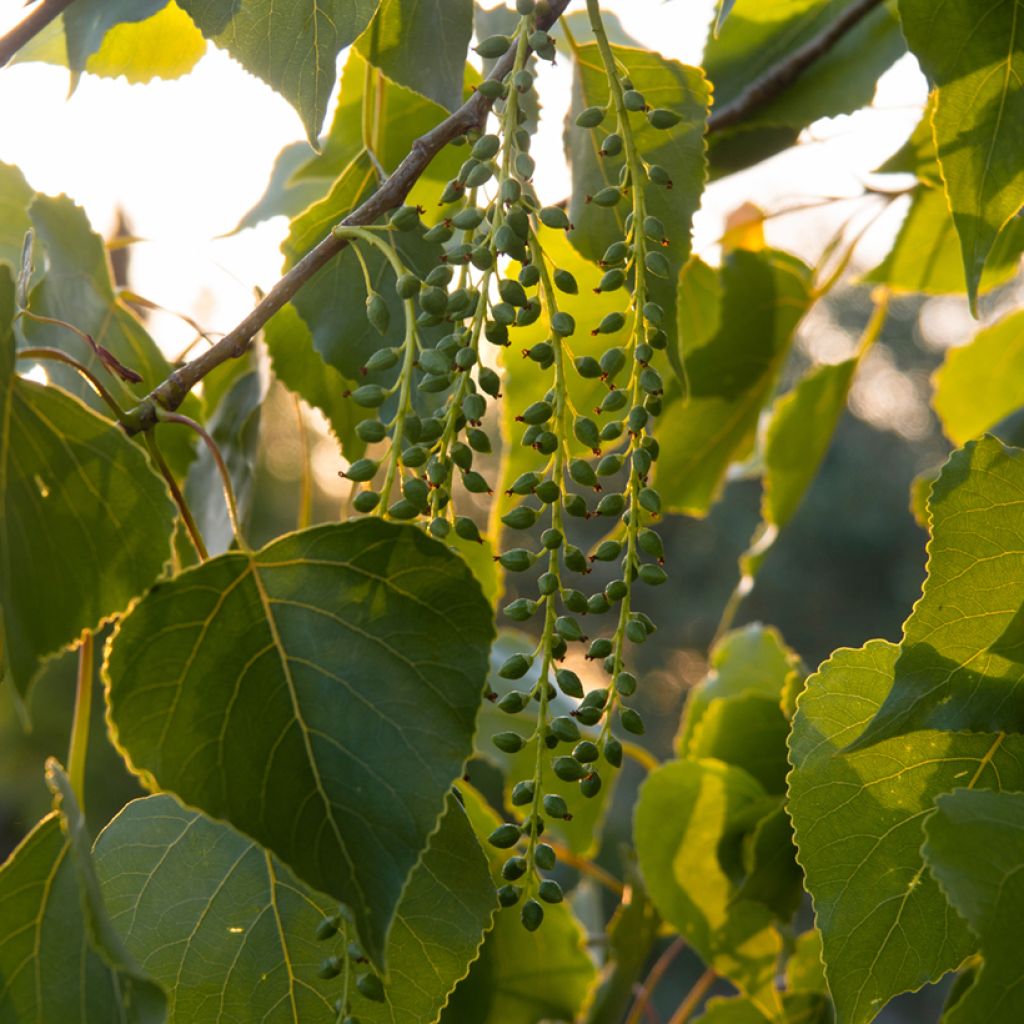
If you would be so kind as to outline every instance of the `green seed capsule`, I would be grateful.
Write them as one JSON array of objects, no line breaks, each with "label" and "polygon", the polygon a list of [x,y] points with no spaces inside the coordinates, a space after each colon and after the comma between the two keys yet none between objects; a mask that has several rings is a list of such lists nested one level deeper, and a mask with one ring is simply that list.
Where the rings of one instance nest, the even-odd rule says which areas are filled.
[{"label": "green seed capsule", "polygon": [[604,757],[608,763],[617,768],[621,766],[623,754],[623,749],[621,743],[615,737],[609,736],[606,740],[604,746]]},{"label": "green seed capsule", "polygon": [[569,467],[570,476],[576,482],[582,485],[593,487],[597,485],[597,477],[591,464],[584,459],[579,458],[571,460]]},{"label": "green seed capsule", "polygon": [[503,610],[505,616],[517,622],[527,621],[537,611],[537,602],[524,598],[519,598],[507,605]]},{"label": "green seed capsule", "polygon": [[586,764],[591,763],[597,760],[599,756],[599,751],[596,745],[589,740],[582,740],[577,744],[573,750],[573,756],[582,763]]},{"label": "green seed capsule", "polygon": [[498,560],[505,569],[511,572],[520,572],[528,570],[536,560],[536,555],[524,548],[512,548],[501,555]]},{"label": "green seed capsule", "polygon": [[608,267],[623,263],[626,259],[629,253],[629,249],[624,242],[620,240],[613,243],[606,249],[602,258],[599,262],[601,266]]},{"label": "green seed capsule", "polygon": [[521,912],[521,922],[526,929],[531,932],[536,931],[542,923],[544,914],[543,907],[535,899],[528,899],[524,905]]},{"label": "green seed capsule", "polygon": [[470,189],[480,187],[487,183],[493,177],[494,173],[492,166],[488,163],[478,163],[470,169],[463,179],[465,186]]},{"label": "green seed capsule", "polygon": [[[556,794],[546,794],[543,799],[543,807],[546,814],[555,819],[564,820],[570,817],[568,807],[563,797]],[[553,861],[549,867],[542,864],[537,865],[544,869],[548,870],[555,865]]]},{"label": "green seed capsule", "polygon": [[322,961],[317,973],[320,978],[329,980],[335,978],[341,973],[343,965],[341,959],[336,956],[331,956]]},{"label": "green seed capsule", "polygon": [[553,414],[553,407],[548,401],[539,401],[531,404],[517,419],[528,424],[541,424],[547,422]]},{"label": "green seed capsule", "polygon": [[356,427],[356,432],[358,437],[365,442],[370,443],[375,443],[381,441],[386,435],[386,428],[380,420],[374,419],[367,419],[359,422]]},{"label": "green seed capsule", "polygon": [[513,806],[523,806],[532,802],[534,797],[535,786],[533,780],[525,780],[516,783],[511,792],[510,799]]},{"label": "green seed capsule", "polygon": [[518,281],[524,288],[529,287],[534,287],[539,283],[541,275],[540,268],[533,262],[522,267],[518,274]]},{"label": "green seed capsule", "polygon": [[568,337],[574,334],[576,327],[575,321],[571,315],[563,311],[558,311],[551,317],[551,328],[553,333],[560,337]]},{"label": "green seed capsule", "polygon": [[486,98],[490,100],[495,100],[502,97],[505,91],[502,83],[492,79],[484,79],[477,88],[477,91]]},{"label": "green seed capsule", "polygon": [[667,278],[671,276],[671,269],[668,261],[664,254],[658,251],[649,251],[645,256],[645,266],[650,273],[663,278]]},{"label": "green seed capsule", "polygon": [[[524,210],[519,208],[513,208],[508,211],[506,215],[506,223],[513,231],[518,238],[524,242],[529,239],[530,231],[529,219]],[[526,262],[524,259],[519,262]]]},{"label": "green seed capsule", "polygon": [[546,879],[540,883],[538,890],[538,894],[542,900],[551,904],[560,903],[563,899],[563,893],[559,884],[552,879]]},{"label": "green seed capsule", "polygon": [[534,492],[537,486],[540,482],[540,478],[538,474],[534,472],[527,472],[519,476],[513,483],[510,489],[512,493],[520,495],[526,495]]},{"label": "green seed capsule", "polygon": [[428,458],[428,452],[426,448],[418,445],[413,445],[406,449],[402,454],[402,463],[409,468],[420,468],[425,464]]},{"label": "green seed capsule", "polygon": [[534,659],[523,654],[513,654],[498,671],[498,675],[505,679],[521,679],[529,671],[529,667],[534,663]]},{"label": "green seed capsule", "polygon": [[587,770],[574,758],[570,756],[560,756],[553,761],[553,770],[556,776],[564,781],[572,782],[577,781],[582,778],[587,774]]},{"label": "green seed capsule", "polygon": [[510,848],[516,845],[520,837],[520,829],[515,825],[508,823],[504,823],[493,830],[487,840],[490,845],[503,849]]},{"label": "green seed capsule", "polygon": [[597,464],[596,471],[597,476],[608,476],[616,474],[621,470],[623,463],[623,457],[619,454],[609,454],[601,459]]},{"label": "green seed capsule", "polygon": [[561,229],[568,230],[571,225],[565,210],[557,206],[549,206],[541,208],[538,214],[539,218],[544,225],[552,229]]},{"label": "green seed capsule", "polygon": [[383,298],[375,292],[371,292],[367,297],[365,305],[367,318],[371,325],[381,334],[386,334],[390,321],[390,317],[387,305]]},{"label": "green seed capsule", "polygon": [[643,552],[660,560],[664,557],[664,552],[662,540],[659,534],[653,530],[645,528],[640,530],[637,536],[638,545]]},{"label": "green seed capsule", "polygon": [[404,231],[409,230],[415,227],[419,221],[419,211],[415,206],[403,205],[392,211],[389,217],[389,225],[393,228],[399,231]]},{"label": "green seed capsule", "polygon": [[558,716],[552,720],[549,727],[551,732],[559,741],[566,742],[578,742],[580,735],[578,727],[574,719],[568,716]]},{"label": "green seed capsule", "polygon": [[321,919],[316,929],[315,936],[318,941],[324,941],[334,937],[338,932],[341,919],[337,916],[329,916]]},{"label": "green seed capsule", "polygon": [[595,560],[606,562],[615,560],[621,554],[623,545],[619,542],[614,540],[606,540],[601,542],[591,557]]},{"label": "green seed capsule", "polygon": [[620,135],[616,133],[611,133],[604,138],[599,151],[601,156],[617,156],[622,152],[623,146],[623,141]]},{"label": "green seed capsule", "polygon": [[576,126],[585,129],[592,129],[601,124],[605,116],[605,112],[604,108],[597,106],[592,106],[585,109],[576,117],[575,122]]},{"label": "green seed capsule", "polygon": [[610,292],[619,289],[623,284],[625,280],[625,275],[624,271],[618,268],[612,268],[604,273],[599,283],[597,291],[602,292]]},{"label": "green seed capsule", "polygon": [[610,604],[603,593],[596,593],[589,597],[587,603],[588,612],[595,614],[603,614],[609,610]]},{"label": "green seed capsule", "polygon": [[625,499],[623,495],[619,493],[610,493],[603,496],[597,506],[596,511],[598,515],[612,517],[621,515],[625,508]]},{"label": "green seed capsule", "polygon": [[455,522],[455,531],[458,536],[464,540],[471,541],[482,542],[478,527],[474,521],[468,517],[462,516],[457,516]]},{"label": "green seed capsule", "polygon": [[581,707],[577,712],[577,719],[583,726],[591,726],[595,725],[601,720],[603,713],[601,709],[590,707]]},{"label": "green seed capsule", "polygon": [[538,836],[543,833],[545,825],[542,817],[538,815],[530,815],[524,821],[522,827],[523,834]]},{"label": "green seed capsule", "polygon": [[[542,870],[552,870],[556,863],[556,855],[554,849],[549,845],[545,843],[539,843],[535,849],[534,858],[536,866]],[[564,818],[567,814],[563,813],[560,817]]]},{"label": "green seed capsule", "polygon": [[555,573],[545,572],[537,580],[538,591],[541,596],[549,596],[557,591],[558,587],[558,578]]},{"label": "green seed capsule", "polygon": [[606,186],[593,195],[589,197],[589,201],[598,207],[609,208],[616,205],[621,199],[623,194],[620,188],[613,186]]},{"label": "green seed capsule", "polygon": [[518,281],[506,278],[500,281],[498,285],[498,291],[503,301],[515,306],[525,306],[528,300],[523,286]]},{"label": "green seed capsule", "polygon": [[[630,433],[635,434],[639,434],[645,427],[649,420],[649,413],[642,407],[638,406],[631,409],[627,422]],[[640,473],[645,476],[646,469]],[[639,454],[639,452],[635,452],[634,455]],[[649,466],[649,455],[648,457],[648,468]]]},{"label": "green seed capsule", "polygon": [[507,35],[495,34],[483,39],[474,49],[483,59],[496,59],[501,57],[512,45],[512,41]]},{"label": "green seed capsule", "polygon": [[619,579],[610,581],[606,587],[604,592],[607,598],[613,603],[620,601],[626,596],[627,591],[627,587],[624,580]]},{"label": "green seed capsule", "polygon": [[580,518],[588,518],[589,511],[585,499],[580,495],[574,494],[566,497],[563,506],[567,514],[573,517]]},{"label": "green seed capsule", "polygon": [[493,744],[500,750],[506,753],[513,754],[521,750],[525,743],[524,739],[519,734],[509,731],[496,733],[492,738]]},{"label": "green seed capsule", "polygon": [[538,498],[546,504],[550,504],[558,500],[561,494],[559,486],[554,480],[546,480],[537,486],[535,493]]},{"label": "green seed capsule", "polygon": [[570,616],[559,616],[555,622],[555,631],[564,639],[570,642],[579,641],[585,639],[584,633],[576,620]]},{"label": "green seed capsule", "polygon": [[520,184],[515,178],[508,178],[501,182],[501,186],[499,190],[499,201],[506,205],[518,202],[522,194],[522,189]]},{"label": "green seed capsule", "polygon": [[522,891],[520,887],[509,884],[498,887],[497,896],[500,906],[505,907],[514,906],[521,897]]},{"label": "green seed capsule", "polygon": [[372,973],[365,973],[356,976],[356,987],[360,994],[371,1001],[378,1002],[385,1002],[385,994],[383,984],[378,976]]},{"label": "green seed capsule", "polygon": [[602,785],[602,781],[600,776],[596,771],[589,774],[581,780],[579,786],[581,795],[587,798],[592,798],[598,794]]},{"label": "green seed capsule", "polygon": [[420,508],[415,504],[407,499],[402,498],[391,505],[387,511],[387,515],[391,518],[401,521],[407,521],[416,518],[420,513]]},{"label": "green seed capsule", "polygon": [[640,644],[645,642],[647,638],[647,631],[639,621],[635,620],[631,620],[626,623],[625,632],[626,637],[634,644]]},{"label": "green seed capsule", "polygon": [[[591,642],[586,658],[589,660],[600,660],[612,653],[613,648],[612,643],[608,638],[598,638]],[[592,704],[587,706],[594,706]]]},{"label": "green seed capsule", "polygon": [[384,388],[376,384],[364,384],[352,391],[350,397],[358,405],[367,408],[376,408],[382,405],[388,396]]},{"label": "green seed capsule", "polygon": [[[610,334],[615,333],[622,329],[625,324],[625,316],[621,313],[616,311],[608,314],[603,318],[599,324],[591,333],[594,334]],[[603,365],[604,359],[601,360]]]},{"label": "green seed capsule", "polygon": [[481,367],[477,373],[477,381],[481,389],[487,394],[496,399],[500,394],[501,380],[499,375],[491,369],[486,367]]},{"label": "green seed capsule", "polygon": [[505,863],[502,867],[501,875],[507,881],[514,881],[520,878],[526,873],[527,867],[527,862],[525,857],[518,855],[512,855]]},{"label": "green seed capsule", "polygon": [[565,546],[563,557],[567,568],[574,572],[585,573],[589,571],[589,567],[586,557],[580,549],[572,545]]},{"label": "green seed capsule", "polygon": [[429,486],[424,480],[415,477],[406,481],[403,485],[403,493],[404,497],[425,512],[429,503]]},{"label": "green seed capsule", "polygon": [[402,300],[414,298],[419,292],[421,285],[419,278],[412,274],[403,274],[396,280],[396,292]]},{"label": "green seed capsule", "polygon": [[433,243],[444,244],[454,236],[454,227],[443,221],[435,225],[425,232],[423,236],[424,240]]},{"label": "green seed capsule", "polygon": [[479,473],[475,471],[468,471],[463,474],[462,478],[462,482],[467,491],[471,493],[478,494],[491,493],[491,489],[485,478]]},{"label": "green seed capsule", "polygon": [[637,680],[630,672],[622,671],[617,674],[615,678],[615,687],[618,693],[625,697],[631,696],[635,693],[637,686]]},{"label": "green seed capsule", "polygon": [[628,111],[633,112],[643,111],[646,107],[646,102],[643,94],[634,89],[627,89],[623,95],[623,101],[625,106]]},{"label": "green seed capsule", "polygon": [[[568,696],[578,698],[582,698],[584,693],[581,681],[575,673],[568,669],[559,669],[556,673],[556,680],[561,691]],[[570,738],[573,742],[578,736],[578,732]]]},{"label": "green seed capsule", "polygon": [[602,401],[598,411],[604,413],[611,412],[615,412],[625,407],[628,403],[628,396],[624,391],[614,390],[608,393]]},{"label": "green seed capsule", "polygon": [[681,115],[674,111],[666,108],[656,108],[648,112],[647,117],[650,124],[656,129],[663,130],[668,129],[673,127],[681,121]]},{"label": "green seed capsule", "polygon": [[[479,161],[487,161],[494,157],[499,151],[501,144],[499,136],[494,134],[485,134],[478,139],[474,144],[471,151],[472,157]],[[471,228],[476,227],[476,224],[466,225]],[[462,228],[463,225],[456,225]]]},{"label": "green seed capsule", "polygon": [[641,717],[635,709],[629,708],[623,708],[620,712],[620,721],[624,729],[629,732],[636,735],[642,735],[645,731],[645,727]]},{"label": "green seed capsule", "polygon": [[486,270],[492,267],[494,263],[494,256],[490,249],[485,246],[481,245],[473,248],[470,254],[470,260],[474,266],[479,270]]},{"label": "green seed capsule", "polygon": [[641,566],[639,572],[639,579],[648,585],[657,586],[661,585],[666,582],[668,577],[666,572],[660,566],[648,563]]},{"label": "green seed capsule", "polygon": [[519,177],[525,181],[530,181],[533,177],[536,167],[535,161],[529,154],[521,152],[516,155],[514,163],[515,172]]},{"label": "green seed capsule", "polygon": [[561,595],[563,603],[568,610],[576,613],[585,614],[587,610],[586,596],[580,591],[572,588],[568,588],[563,591]]},{"label": "green seed capsule", "polygon": [[359,493],[354,499],[353,504],[356,511],[362,514],[367,514],[371,512],[376,508],[380,501],[380,493],[368,490]]},{"label": "green seed capsule", "polygon": [[653,488],[643,488],[640,492],[638,498],[640,506],[653,515],[660,515],[661,507],[660,496]]},{"label": "green seed capsule", "polygon": [[541,534],[541,542],[543,547],[547,550],[555,550],[560,547],[564,539],[562,532],[556,528],[548,528]]}]

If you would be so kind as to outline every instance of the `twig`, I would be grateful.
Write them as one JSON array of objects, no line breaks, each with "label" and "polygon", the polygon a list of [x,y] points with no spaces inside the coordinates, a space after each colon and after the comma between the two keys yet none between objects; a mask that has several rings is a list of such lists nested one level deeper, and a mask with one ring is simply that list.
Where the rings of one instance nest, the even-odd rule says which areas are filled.
[{"label": "twig", "polygon": [[547,841],[556,852],[558,859],[582,874],[588,876],[621,899],[624,892],[624,886],[618,879],[594,862],[577,854],[568,847],[552,839]]},{"label": "twig", "polygon": [[18,51],[64,11],[74,0],[42,0],[25,18],[0,39],[0,67],[6,65]]},{"label": "twig", "polygon": [[[136,407],[127,413],[125,430],[131,435],[148,429],[158,421],[158,408],[172,411],[178,407],[192,388],[217,366],[244,353],[254,335],[319,270],[347,246],[348,241],[331,232],[286,273],[248,315],[215,345],[172,373]],[[400,205],[436,154],[449,142],[482,124],[493,102],[477,92],[454,113],[414,141],[409,152],[391,176],[363,203],[341,221],[345,226],[364,226],[372,224],[384,213]],[[545,29],[555,22],[571,0],[550,0],[547,13],[537,21],[538,28]],[[513,47],[496,64],[489,77],[500,81],[511,69],[514,59]]]},{"label": "twig", "polygon": [[670,1019],[668,1024],[685,1024],[700,1005],[705,995],[717,979],[717,973],[709,967],[695,983],[684,1000]]},{"label": "twig", "polygon": [[668,969],[686,945],[685,939],[679,936],[665,949],[652,968],[645,979],[625,1024],[639,1024],[642,1015],[646,1010],[655,989]]},{"label": "twig", "polygon": [[109,407],[118,421],[122,421],[124,413],[119,404],[98,378],[91,370],[78,360],[61,350],[46,346],[36,346],[16,350],[16,358],[42,360],[50,360],[63,363],[72,367],[86,379],[93,387],[99,396]]},{"label": "twig", "polygon": [[880,4],[883,0],[856,0],[820,33],[812,38],[746,88],[735,100],[711,114],[708,124],[708,133],[719,131],[739,123],[757,108],[764,105],[784,91],[810,66],[835,46],[843,36],[864,17]]}]

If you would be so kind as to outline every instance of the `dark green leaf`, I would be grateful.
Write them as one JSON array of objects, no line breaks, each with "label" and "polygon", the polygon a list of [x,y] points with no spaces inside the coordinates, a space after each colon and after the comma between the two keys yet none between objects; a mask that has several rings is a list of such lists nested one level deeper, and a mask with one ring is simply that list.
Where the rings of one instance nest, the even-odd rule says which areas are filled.
[{"label": "dark green leaf", "polygon": [[473,26],[473,0],[382,0],[376,14],[357,45],[364,58],[393,81],[417,92],[449,110],[455,110],[462,102],[464,68]]},{"label": "dark green leaf", "polygon": [[295,217],[330,191],[331,181],[326,177],[294,178],[295,173],[316,155],[307,142],[299,141],[284,147],[277,155],[265,191],[256,204],[243,215],[231,234],[256,225],[274,216]]},{"label": "dark green leaf", "polygon": [[165,1002],[161,990],[142,974],[111,931],[95,881],[81,815],[72,798],[63,797],[60,811],[53,811],[34,828],[0,868],[0,1010],[0,1018],[6,1022],[123,1021],[127,1024],[160,1024],[165,1018]]},{"label": "dark green leaf", "polygon": [[938,794],[964,786],[1018,789],[1024,786],[1024,739],[924,731],[886,741],[849,755],[843,752],[883,702],[892,685],[899,647],[875,640],[862,649],[838,651],[809,682],[800,701],[791,739],[790,815],[794,823],[797,846],[823,939],[826,973],[842,1024],[868,1024],[891,997],[937,980],[974,951],[975,942],[927,872],[921,857],[921,824]]},{"label": "dark green leaf", "polygon": [[[737,250],[729,254],[720,272],[722,301],[720,322],[712,336],[682,342],[689,399],[668,404],[658,423],[658,436],[665,439],[658,465],[658,484],[667,510],[703,516],[721,492],[729,465],[746,457],[751,451],[761,410],[772,394],[780,367],[790,348],[797,325],[810,303],[810,271],[800,260],[772,249],[755,252]],[[683,274],[695,273],[696,263],[690,262]]]},{"label": "dark green leaf", "polygon": [[369,23],[377,6],[377,0],[294,0],[290,3],[276,4],[270,0],[181,0],[180,4],[191,16],[205,36],[227,51],[249,71],[265,81],[293,105],[300,115],[311,143],[315,143],[326,113],[328,101],[336,82],[336,60],[340,51],[354,41]]},{"label": "dark green leaf", "polygon": [[932,536],[929,545],[928,575],[920,598],[906,623],[894,684],[878,714],[855,743],[859,747],[922,729],[954,731],[1024,731],[1024,710],[1018,697],[1024,682],[1024,666],[993,650],[1024,601],[1024,554],[1017,542],[1020,494],[1024,488],[1024,452],[988,436],[953,453],[933,487],[929,504]]},{"label": "dark green leaf", "polygon": [[[535,933],[529,933],[520,922],[520,905],[497,911],[494,925],[467,977],[456,987],[441,1018],[441,1024],[535,1024],[543,1020],[574,1020],[595,978],[595,968],[583,945],[584,931],[566,902],[546,906],[543,924]],[[479,794],[469,786],[462,787],[466,809],[477,836],[483,841],[500,821]],[[500,870],[505,855],[484,843],[495,884],[501,884]]]},{"label": "dark green leaf", "polygon": [[446,791],[468,757],[493,633],[490,608],[463,562],[415,529],[367,519],[293,533],[254,553],[223,554],[152,590],[122,622],[108,649],[110,721],[135,770],[215,817],[222,817],[273,851],[310,885],[352,905],[366,952],[381,964],[391,922],[404,886],[439,817]]},{"label": "dark green leaf", "polygon": [[86,70],[87,59],[99,50],[108,31],[118,24],[141,22],[151,17],[167,5],[168,0],[78,0],[63,13],[69,67],[75,76]]},{"label": "dark green leaf", "polygon": [[104,619],[122,610],[158,576],[169,557],[174,510],[162,481],[151,471],[143,451],[111,423],[60,390],[25,380],[15,374],[11,319],[13,312],[13,285],[6,269],[0,266],[0,653],[4,675],[9,674],[17,689],[24,695],[44,658],[77,641],[84,629],[96,629]]},{"label": "dark green leaf", "polygon": [[959,445],[979,436],[1024,405],[1024,311],[1017,311],[980,330],[968,344],[949,351],[934,378],[933,406],[942,424],[944,432],[954,444]]},{"label": "dark green leaf", "polygon": [[837,364],[822,366],[810,372],[789,392],[774,403],[765,441],[762,516],[765,522],[780,530],[791,520],[813,480],[830,444],[837,424],[845,408],[847,395],[859,361],[855,358]]},{"label": "dark green leaf", "polygon": [[[233,1018],[283,1024],[333,1024],[338,1016],[332,1005],[341,992],[341,980],[324,981],[317,973],[325,956],[346,954],[344,929],[333,941],[317,941],[316,930],[323,918],[337,913],[337,902],[305,886],[276,858],[230,828],[183,808],[169,796],[155,796],[130,803],[98,837],[95,849],[97,870],[114,925],[122,931],[128,948],[166,988],[170,1000],[169,1021],[192,1024]],[[388,960],[395,966],[385,985],[386,1003],[371,1003],[350,988],[354,1011],[362,1021],[384,1024],[415,1024],[434,1019],[447,994],[475,956],[496,904],[488,866],[458,802],[450,796],[445,814],[399,903],[388,944]]]},{"label": "dark green leaf", "polygon": [[993,1024],[1017,1024],[1024,1015],[1024,992],[1020,948],[1021,922],[1024,915],[1024,876],[1020,873],[1024,857],[1024,794],[984,792],[961,789],[937,798],[935,813],[925,821],[924,859],[948,899],[979,937],[983,963],[973,983],[942,1019],[950,1024],[970,1024],[981,1020]]},{"label": "dark green leaf", "polygon": [[781,938],[771,925],[772,914],[763,904],[739,898],[732,871],[723,866],[724,853],[731,848],[737,862],[742,837],[768,809],[769,799],[760,785],[742,769],[711,760],[700,761],[671,761],[650,774],[641,788],[635,814],[634,833],[639,861],[651,897],[662,917],[682,934],[706,963],[748,995],[770,1018],[779,1012],[779,996],[773,985],[775,965],[781,951]]},{"label": "dark green leaf", "polygon": [[960,241],[971,308],[975,308],[982,272],[999,232],[1024,202],[1024,168],[1017,157],[1022,143],[1021,126],[1024,122],[1024,91],[1018,87],[1024,72],[1024,34],[1017,0],[998,0],[983,7],[966,0],[936,5],[929,0],[900,0],[899,7],[904,33],[925,74],[938,87],[933,123],[939,162]]},{"label": "dark green leaf", "polygon": [[791,921],[799,907],[803,894],[803,872],[797,863],[791,823],[781,802],[778,807],[758,821],[752,833],[747,837],[744,854],[746,874],[737,892],[736,899],[757,901],[768,907],[783,924]]},{"label": "dark green leaf", "polygon": [[[763,104],[736,126],[714,133],[710,139],[709,156],[714,176],[735,171],[764,159],[795,143],[801,129],[818,119],[851,112],[872,102],[877,77],[906,51],[895,15],[882,3],[842,36],[841,40],[776,97]],[[712,83],[716,112],[734,102],[750,85],[828,27],[849,5],[849,0],[793,0],[784,4],[768,4],[755,0],[737,0],[728,22],[728,29],[706,43],[703,64]]]}]

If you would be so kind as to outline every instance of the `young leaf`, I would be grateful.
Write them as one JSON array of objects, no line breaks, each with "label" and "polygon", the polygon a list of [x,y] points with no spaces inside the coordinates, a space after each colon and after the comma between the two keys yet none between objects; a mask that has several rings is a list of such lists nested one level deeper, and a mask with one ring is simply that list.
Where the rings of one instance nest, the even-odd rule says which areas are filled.
[{"label": "young leaf", "polygon": [[283,5],[268,0],[181,0],[180,4],[189,14],[206,37],[225,49],[249,71],[266,82],[292,104],[300,115],[311,143],[315,144],[326,113],[329,98],[336,82],[336,62],[339,52],[355,40],[369,23],[379,0],[298,0]]},{"label": "young leaf", "polygon": [[1024,682],[1024,666],[993,649],[1024,602],[1024,554],[1017,543],[1020,495],[1024,486],[1024,452],[988,436],[953,453],[932,489],[929,504],[932,536],[929,545],[928,575],[921,596],[906,624],[893,686],[877,715],[856,741],[857,748],[922,729],[1024,732],[1024,713],[1017,698]]},{"label": "young leaf", "polygon": [[383,963],[388,932],[406,882],[436,824],[448,788],[469,755],[492,635],[491,610],[465,566],[442,546],[413,528],[367,519],[290,534],[258,551],[223,554],[155,588],[123,620],[109,646],[106,667],[111,722],[118,742],[138,773],[213,816],[225,819],[276,853],[303,881],[353,906],[365,950],[379,966]]},{"label": "young leaf", "polygon": [[1024,903],[1024,881],[1020,869],[1024,859],[1024,794],[983,792],[960,789],[937,798],[935,812],[924,823],[926,839],[922,852],[930,870],[951,903],[979,937],[983,963],[971,985],[943,1018],[949,1024],[969,1024],[978,1020],[991,1024],[1016,1024],[1024,1015],[1024,1001],[1019,944]]},{"label": "young leaf", "polygon": [[[334,1021],[338,983],[317,976],[324,957],[344,954],[344,937],[318,942],[316,932],[323,919],[337,914],[338,903],[303,884],[278,859],[229,827],[187,810],[167,795],[133,801],[100,833],[95,846],[96,867],[111,918],[131,952],[166,989],[169,1001],[168,1024],[199,1024],[228,1016],[280,1024]],[[474,958],[497,902],[486,862],[459,803],[450,795],[445,813],[400,901],[388,943],[387,959],[397,965],[385,985],[386,1002],[373,1004],[350,988],[354,1012],[369,1024],[414,1024],[435,1018],[446,996]]]},{"label": "young leaf", "polygon": [[1024,311],[1017,310],[979,331],[968,344],[948,351],[943,365],[934,374],[933,406],[947,436],[955,445],[962,445],[993,427],[1024,404]]},{"label": "young leaf", "polygon": [[28,214],[28,208],[35,194],[18,167],[0,162],[0,264],[6,264],[15,279],[20,272],[24,239],[31,226]]},{"label": "young leaf", "polygon": [[148,19],[167,5],[167,0],[81,0],[64,11],[63,18],[67,46],[68,66],[76,78],[85,70],[88,58],[99,50],[108,31],[120,23],[137,23]]},{"label": "young leaf", "polygon": [[1024,170],[1016,156],[1020,143],[1020,125],[1024,119],[1024,91],[1018,87],[1024,72],[1024,34],[1017,0],[998,0],[982,9],[968,0],[957,0],[937,6],[929,0],[900,0],[899,7],[904,33],[925,74],[938,87],[933,123],[939,162],[960,241],[970,303],[975,311],[982,272],[998,233],[1024,203]]},{"label": "young leaf", "polygon": [[161,480],[152,471],[143,451],[114,425],[56,387],[45,387],[16,375],[11,320],[14,308],[13,283],[7,270],[0,265],[0,659],[0,676],[9,674],[18,691],[25,694],[43,659],[77,640],[84,629],[95,629],[107,618],[120,611],[157,578],[169,556],[175,509]]},{"label": "young leaf", "polygon": [[781,951],[781,938],[771,925],[772,915],[765,905],[739,898],[736,885],[721,861],[728,853],[738,859],[741,836],[769,809],[769,799],[758,782],[741,769],[712,760],[699,761],[681,760],[667,763],[651,774],[641,787],[635,814],[634,833],[639,862],[651,897],[662,917],[683,935],[708,965],[738,987],[770,1018],[779,1012],[779,996],[773,985],[775,964]]},{"label": "young leaf", "polygon": [[374,17],[356,45],[367,61],[393,81],[426,97],[450,111],[462,104],[464,74],[468,47],[473,29],[473,0],[382,0]]},{"label": "young leaf", "polygon": [[52,812],[33,829],[0,868],[0,979],[0,1020],[9,1021],[123,1021],[127,1024],[162,1024],[166,1017],[163,992],[139,970],[110,928],[89,861],[90,853],[83,820],[61,773],[60,810]]},{"label": "young leaf", "polygon": [[689,400],[669,402],[658,422],[658,437],[666,439],[656,468],[664,505],[671,511],[704,516],[721,492],[729,465],[748,456],[762,409],[772,394],[779,369],[790,348],[797,325],[810,303],[810,271],[800,260],[778,251],[767,249],[757,253],[741,250],[730,253],[721,271],[721,319],[714,334],[697,345],[683,345]]},{"label": "young leaf", "polygon": [[886,1002],[898,993],[915,990],[956,968],[975,949],[975,941],[929,875],[921,858],[922,822],[939,794],[963,786],[1017,790],[1024,786],[1024,742],[1023,738],[961,733],[917,732],[853,753],[843,753],[883,702],[892,685],[900,648],[882,641],[873,641],[859,650],[839,650],[810,680],[800,700],[791,738],[790,815],[794,822],[799,862],[803,866],[822,937],[826,973],[840,1024],[868,1024]]},{"label": "young leaf", "polygon": [[[492,928],[466,978],[455,988],[441,1017],[439,1024],[533,1024],[541,1020],[574,1020],[594,980],[595,968],[583,945],[584,931],[566,901],[546,906],[543,925],[531,935],[520,923],[520,905],[498,910]],[[500,821],[484,800],[472,787],[460,785],[469,819],[487,854],[495,884],[502,884],[500,869],[506,857],[483,841]]]}]

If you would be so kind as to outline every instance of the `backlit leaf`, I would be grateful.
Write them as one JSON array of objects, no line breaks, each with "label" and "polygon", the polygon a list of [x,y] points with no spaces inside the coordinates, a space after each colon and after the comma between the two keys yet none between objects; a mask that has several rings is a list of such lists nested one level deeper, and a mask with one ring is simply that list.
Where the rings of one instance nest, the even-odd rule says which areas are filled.
[{"label": "backlit leaf", "polygon": [[387,937],[402,891],[441,813],[445,794],[469,755],[492,635],[491,610],[464,564],[417,529],[366,519],[288,534],[259,551],[223,554],[155,588],[132,609],[109,645],[106,667],[111,720],[118,742],[138,773],[213,816],[223,818],[276,853],[303,881],[353,907],[365,950],[381,965]]}]

